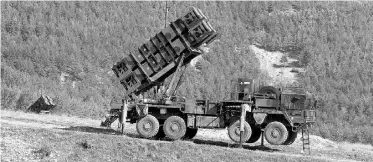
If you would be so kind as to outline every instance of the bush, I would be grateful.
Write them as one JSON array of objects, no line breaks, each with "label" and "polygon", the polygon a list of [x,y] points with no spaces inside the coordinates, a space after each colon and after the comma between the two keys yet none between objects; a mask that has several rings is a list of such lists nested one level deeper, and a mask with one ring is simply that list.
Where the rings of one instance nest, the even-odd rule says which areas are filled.
[{"label": "bush", "polygon": [[[70,96],[67,91],[63,91],[53,99],[57,106],[56,107],[52,112],[58,114],[75,115],[73,116],[83,117],[100,118],[104,117],[105,111],[106,111],[105,106],[106,101],[98,95],[92,95],[96,97],[85,102],[83,102],[83,98],[82,98],[75,96]],[[109,103],[109,101],[106,102]]]},{"label": "bush", "polygon": [[92,144],[91,144],[86,140],[82,141],[84,142],[79,142],[78,145],[79,145],[85,149],[89,149],[93,148]]},{"label": "bush", "polygon": [[16,102],[15,109],[16,110],[26,111],[30,105],[32,105],[36,100],[34,99],[33,94],[25,92],[26,93],[21,93],[19,97]]},{"label": "bush", "polygon": [[16,91],[6,87],[2,87],[1,92],[1,107],[4,109],[14,109],[14,107],[19,96],[20,92],[18,91]]},{"label": "bush", "polygon": [[35,156],[40,159],[45,159],[43,158],[48,157],[50,156],[52,151],[51,150],[48,146],[44,146],[39,149],[32,151],[32,152],[34,155]]}]

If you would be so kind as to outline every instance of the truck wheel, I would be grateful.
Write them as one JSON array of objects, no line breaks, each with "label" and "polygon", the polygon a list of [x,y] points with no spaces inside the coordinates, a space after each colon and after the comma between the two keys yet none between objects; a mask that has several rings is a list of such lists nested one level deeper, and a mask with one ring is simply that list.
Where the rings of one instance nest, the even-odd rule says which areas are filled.
[{"label": "truck wheel", "polygon": [[261,88],[260,89],[258,92],[258,93],[263,94],[274,94],[276,95],[276,99],[279,99],[280,91],[274,87],[270,86],[266,86]]},{"label": "truck wheel", "polygon": [[[231,123],[229,127],[228,128],[228,135],[231,140],[235,142],[240,142],[240,120],[236,120],[235,122]],[[243,137],[242,135],[243,142],[245,142],[250,138],[252,134],[252,130],[249,124],[245,121],[244,124],[244,128]]]},{"label": "truck wheel", "polygon": [[264,133],[265,139],[266,137],[267,142],[273,145],[280,145],[282,144],[287,140],[288,136],[288,131],[283,123],[279,122],[270,122],[266,127]]},{"label": "truck wheel", "polygon": [[141,137],[148,138],[155,136],[158,133],[159,129],[159,122],[155,117],[151,115],[148,115],[142,118],[137,122],[136,127],[137,131]]},{"label": "truck wheel", "polygon": [[165,135],[169,138],[173,140],[176,140],[182,138],[186,133],[186,126],[185,122],[181,117],[177,116],[172,116],[168,118],[167,119],[164,123],[163,128]]},{"label": "truck wheel", "polygon": [[259,139],[261,135],[261,129],[257,127],[253,126],[255,125],[250,125],[252,129],[252,134],[248,141],[246,142],[249,143],[253,143],[259,140]]},{"label": "truck wheel", "polygon": [[184,137],[186,139],[191,139],[195,137],[198,131],[198,128],[187,128],[186,133]]},{"label": "truck wheel", "polygon": [[161,139],[165,138],[165,134],[163,130],[163,126],[160,126],[158,133],[154,136],[156,137],[154,138]]},{"label": "truck wheel", "polygon": [[298,133],[299,132],[295,132],[291,131],[291,127],[290,130],[288,128],[288,132],[289,134],[287,140],[282,144],[284,145],[290,145],[296,140]]}]

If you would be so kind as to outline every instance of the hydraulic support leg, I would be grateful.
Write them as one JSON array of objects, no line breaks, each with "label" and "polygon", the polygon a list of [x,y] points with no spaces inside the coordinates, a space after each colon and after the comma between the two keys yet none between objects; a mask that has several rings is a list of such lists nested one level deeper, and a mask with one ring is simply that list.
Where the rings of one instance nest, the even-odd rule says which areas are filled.
[{"label": "hydraulic support leg", "polygon": [[264,132],[261,128],[261,146],[264,146]]},{"label": "hydraulic support leg", "polygon": [[128,101],[123,99],[122,102],[123,106],[122,107],[121,117],[120,120],[121,118],[120,122],[122,130],[121,131],[123,135],[124,133],[125,126],[127,115],[128,105]]},{"label": "hydraulic support leg", "polygon": [[240,142],[239,147],[242,148],[242,145],[243,141],[242,137],[244,133],[244,124],[246,117],[246,107],[243,103],[241,106],[241,110],[240,125]]}]

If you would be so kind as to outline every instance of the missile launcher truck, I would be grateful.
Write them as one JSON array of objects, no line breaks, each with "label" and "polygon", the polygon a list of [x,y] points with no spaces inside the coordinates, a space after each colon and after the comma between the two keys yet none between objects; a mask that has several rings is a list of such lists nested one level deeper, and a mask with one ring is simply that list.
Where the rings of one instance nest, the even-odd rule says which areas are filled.
[{"label": "missile launcher truck", "polygon": [[[176,73],[180,73],[180,69],[189,63],[194,58],[204,53],[200,48],[212,42],[218,37],[218,33],[213,29],[206,16],[197,8],[192,7],[186,15],[172,22],[164,29],[116,64],[112,68],[121,85],[125,88],[127,98],[118,104],[113,103],[105,121],[100,126],[109,126],[117,119],[123,122],[136,123],[137,131],[142,138],[165,137],[173,140],[191,138],[196,135],[199,128],[216,129],[220,128],[227,129],[229,138],[236,142],[243,141],[249,143],[256,142],[263,135],[268,143],[275,145],[288,145],[294,142],[297,136],[297,132],[301,130],[307,130],[308,126],[315,122],[316,116],[315,109],[315,102],[300,88],[277,88],[270,86],[263,86],[255,79],[240,78],[234,86],[235,90],[231,94],[231,100],[213,101],[205,99],[189,99],[174,95],[180,83],[180,77],[176,77]],[[164,84],[165,79],[171,77],[167,89],[160,98],[144,98],[139,96],[153,88]]]}]

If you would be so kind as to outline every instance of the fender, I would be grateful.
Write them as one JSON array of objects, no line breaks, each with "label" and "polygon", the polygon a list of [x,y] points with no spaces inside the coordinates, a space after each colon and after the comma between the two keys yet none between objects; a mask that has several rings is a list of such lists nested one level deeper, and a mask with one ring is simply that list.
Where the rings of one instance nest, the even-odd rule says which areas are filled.
[{"label": "fender", "polygon": [[285,118],[289,123],[291,127],[294,127],[294,124],[290,118],[287,112],[286,111],[282,111],[285,113],[283,114]]}]

